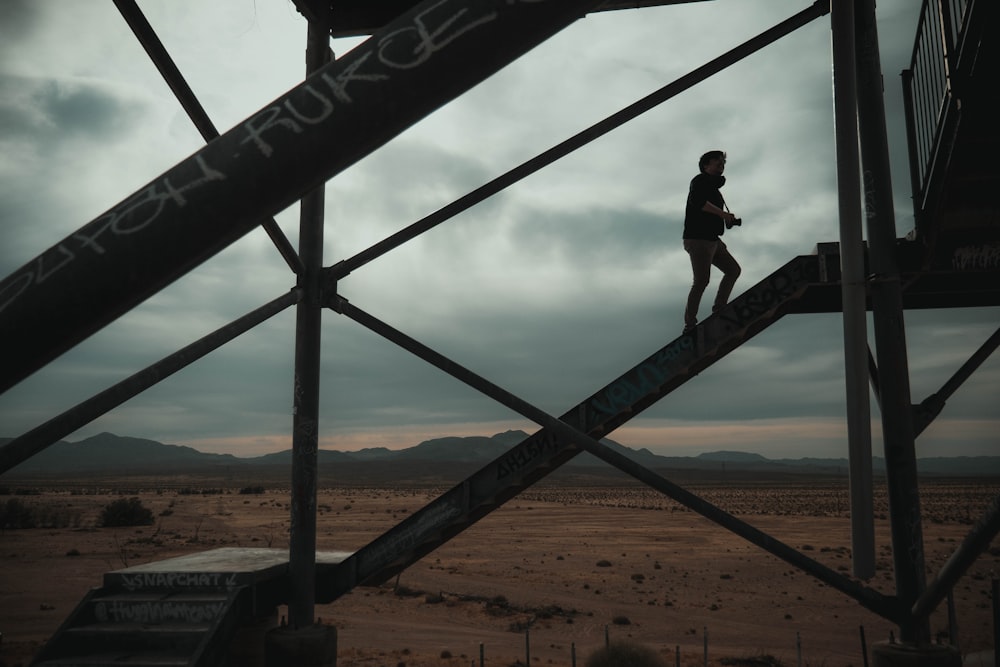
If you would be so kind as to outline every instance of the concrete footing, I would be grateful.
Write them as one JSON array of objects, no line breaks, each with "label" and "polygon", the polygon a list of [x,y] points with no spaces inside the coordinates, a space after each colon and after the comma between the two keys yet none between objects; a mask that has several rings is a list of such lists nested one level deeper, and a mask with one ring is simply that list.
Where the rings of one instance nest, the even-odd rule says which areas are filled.
[{"label": "concrete footing", "polygon": [[269,613],[237,629],[231,642],[228,656],[229,664],[245,667],[265,667],[265,641],[267,633],[279,627],[277,608]]},{"label": "concrete footing", "polygon": [[955,647],[941,645],[915,646],[897,643],[880,642],[872,645],[872,667],[962,667],[962,656]]},{"label": "concrete footing", "polygon": [[323,625],[312,625],[304,628],[293,629],[289,627],[280,627],[268,632],[265,638],[266,667],[336,667],[337,645],[336,627]]}]

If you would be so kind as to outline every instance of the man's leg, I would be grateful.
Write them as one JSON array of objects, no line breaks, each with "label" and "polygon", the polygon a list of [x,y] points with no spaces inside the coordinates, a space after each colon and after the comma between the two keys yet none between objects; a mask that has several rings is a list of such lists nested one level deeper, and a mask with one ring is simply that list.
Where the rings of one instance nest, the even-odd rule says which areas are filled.
[{"label": "man's leg", "polygon": [[711,263],[724,273],[713,306],[713,313],[726,305],[737,280],[741,273],[741,267],[735,259],[729,252],[723,241],[719,240]]},{"label": "man's leg", "polygon": [[710,280],[710,274],[716,242],[710,241],[685,239],[683,243],[684,248],[689,254],[692,268],[693,280],[687,300],[684,316],[684,325],[685,332],[697,324],[697,315],[701,298]]}]

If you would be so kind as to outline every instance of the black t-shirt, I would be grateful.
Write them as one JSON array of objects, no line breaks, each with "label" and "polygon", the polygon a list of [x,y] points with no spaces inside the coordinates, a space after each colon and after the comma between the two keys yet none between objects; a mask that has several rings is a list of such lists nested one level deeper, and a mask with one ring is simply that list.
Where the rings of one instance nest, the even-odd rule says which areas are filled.
[{"label": "black t-shirt", "polygon": [[683,237],[685,239],[708,240],[717,240],[724,232],[724,223],[720,216],[701,210],[707,200],[721,209],[726,205],[719,189],[725,184],[725,177],[712,175],[702,172],[691,180],[686,204]]}]

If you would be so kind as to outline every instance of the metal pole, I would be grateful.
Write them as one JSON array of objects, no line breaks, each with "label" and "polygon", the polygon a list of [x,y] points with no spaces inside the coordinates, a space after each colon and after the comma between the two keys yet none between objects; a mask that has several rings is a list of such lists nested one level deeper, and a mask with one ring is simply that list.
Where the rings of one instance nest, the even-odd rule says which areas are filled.
[{"label": "metal pole", "polygon": [[850,475],[852,559],[854,575],[861,579],[870,579],[875,573],[875,551],[871,438],[868,369],[866,283],[864,273],[864,247],[862,233],[862,199],[857,117],[857,98],[853,0],[831,3],[831,18],[833,57],[834,99],[840,227],[841,287],[842,292],[846,382],[846,397]]},{"label": "metal pole", "polygon": [[1,393],[255,228],[263,216],[273,215],[384,144],[446,102],[458,96],[576,20],[600,0],[553,2],[495,2],[491,0],[426,0],[401,15],[364,42],[143,187],[0,282],[0,349],[10,351],[0,372]]},{"label": "metal pole", "polygon": [[[322,313],[320,280],[322,268],[324,220],[324,184],[306,194],[301,201],[299,251],[304,267],[298,283],[304,292],[304,299],[297,305],[293,397],[292,472],[289,568],[290,591],[288,608],[290,625],[294,628],[304,628],[313,624],[315,600],[316,526],[321,335]],[[320,26],[310,22],[308,26],[306,56],[307,76],[320,69],[329,59],[329,33]]]},{"label": "metal pole", "polygon": [[[857,0],[856,35],[858,55],[858,111],[863,163],[871,277],[870,287],[876,348],[881,378],[882,425],[890,509],[896,591],[897,598],[904,608],[910,608],[925,588],[924,556],[912,413],[900,277],[895,255],[896,237],[880,62],[874,0]],[[903,643],[916,645],[930,643],[929,620],[925,617],[920,619],[901,619],[900,638]]]},{"label": "metal pole", "polygon": [[0,449],[0,475],[73,432],[169,376],[180,370],[300,300],[302,291],[297,288],[224,326],[84,401],[8,443]]},{"label": "metal pole", "polygon": [[957,616],[954,598],[954,588],[948,590],[946,601],[948,622],[948,628],[950,643],[959,653],[961,652]]}]

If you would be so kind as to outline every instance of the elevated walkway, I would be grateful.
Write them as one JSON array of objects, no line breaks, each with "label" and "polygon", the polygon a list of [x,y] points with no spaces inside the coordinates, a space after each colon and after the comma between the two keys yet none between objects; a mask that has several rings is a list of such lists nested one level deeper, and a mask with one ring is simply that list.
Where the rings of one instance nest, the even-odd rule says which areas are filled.
[{"label": "elevated walkway", "polygon": [[1000,72],[1000,42],[995,38],[1000,27],[1000,4],[990,0],[971,0],[961,3],[945,3],[940,9],[935,2],[924,3],[910,68],[903,72],[904,92],[916,226],[912,236],[928,248],[928,265],[996,266],[1000,261],[1000,203],[996,197],[1000,180],[1000,165],[994,157],[1000,149],[1000,124],[996,111],[1000,102],[1000,91],[995,83]]},{"label": "elevated walkway", "polygon": [[[290,585],[287,550],[224,548],[105,573],[103,586],[89,593],[36,659],[35,665],[220,665],[238,629],[257,622],[287,600]],[[561,420],[597,439],[604,437],[788,314],[840,311],[839,256],[836,243],[823,243],[813,255],[797,256],[699,324],[692,333],[676,338],[560,416]],[[379,584],[402,571],[583,451],[578,444],[543,428],[356,552],[318,552],[316,560],[316,601],[328,604],[358,586]],[[904,301],[910,309],[954,306],[957,299],[970,306],[1000,305],[1000,269],[941,268],[932,274],[918,270],[922,255],[918,244],[900,240],[899,262],[906,279]],[[754,529],[696,502],[694,508],[778,556],[806,569],[875,610],[888,614],[889,603],[883,597],[813,563],[804,556],[770,538],[757,539]],[[657,488],[688,504],[686,493],[665,482]],[[636,466],[625,472],[646,474]]]}]

